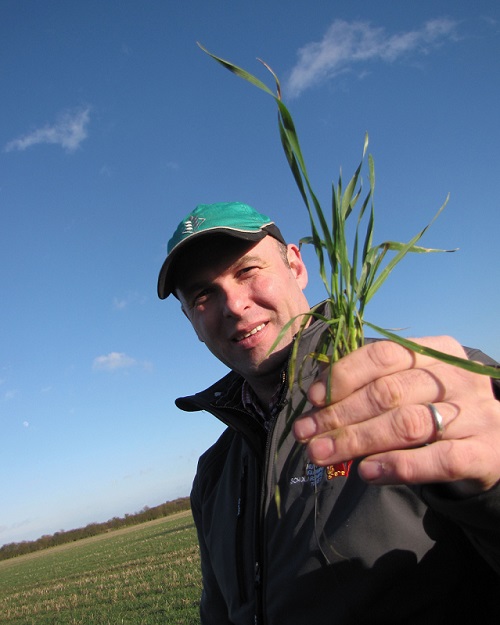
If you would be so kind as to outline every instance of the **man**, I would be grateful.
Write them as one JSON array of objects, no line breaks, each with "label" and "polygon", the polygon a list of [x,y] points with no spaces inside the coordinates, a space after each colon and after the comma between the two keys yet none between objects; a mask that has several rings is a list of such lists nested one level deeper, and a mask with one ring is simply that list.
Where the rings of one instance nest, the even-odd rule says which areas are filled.
[{"label": "man", "polygon": [[[200,618],[204,625],[277,625],[395,623],[469,623],[471,615],[480,623],[498,623],[500,609],[500,387],[487,378],[414,353],[388,341],[373,341],[333,365],[331,403],[326,405],[326,376],[307,355],[314,351],[325,325],[313,320],[301,334],[297,358],[301,376],[290,389],[287,378],[290,349],[304,316],[310,309],[303,292],[308,274],[296,245],[286,245],[275,223],[243,203],[200,205],[182,221],[170,241],[157,286],[160,299],[174,293],[201,341],[232,371],[208,390],[176,401],[181,410],[208,410],[229,427],[200,460],[190,499],[199,537],[203,583]],[[465,351],[452,338],[438,337],[418,341],[436,349],[465,357]],[[286,429],[287,410],[302,401],[307,390],[307,404],[291,430]],[[470,359],[496,364],[477,350],[467,351]]]}]

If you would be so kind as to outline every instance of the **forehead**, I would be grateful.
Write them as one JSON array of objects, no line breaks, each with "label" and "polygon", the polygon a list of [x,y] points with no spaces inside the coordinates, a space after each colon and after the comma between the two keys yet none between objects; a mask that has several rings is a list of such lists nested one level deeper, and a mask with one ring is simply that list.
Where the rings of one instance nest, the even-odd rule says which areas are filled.
[{"label": "forehead", "polygon": [[268,236],[257,242],[251,242],[224,235],[217,234],[204,237],[181,252],[173,268],[174,273],[175,289],[182,292],[191,287],[193,283],[213,278],[250,256],[254,258],[259,257],[273,258],[275,252],[279,257],[277,243],[272,237]]}]

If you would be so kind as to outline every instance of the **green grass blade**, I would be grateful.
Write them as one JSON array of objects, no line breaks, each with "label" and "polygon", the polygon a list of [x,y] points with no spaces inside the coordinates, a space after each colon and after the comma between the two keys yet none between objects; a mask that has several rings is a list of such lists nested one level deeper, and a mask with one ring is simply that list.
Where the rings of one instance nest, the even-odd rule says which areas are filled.
[{"label": "green grass blade", "polygon": [[381,246],[385,251],[389,250],[393,246],[394,251],[397,251],[397,253],[380,273],[378,276],[370,286],[369,292],[367,292],[365,301],[368,302],[386,279],[398,263],[411,251],[419,248],[415,246],[416,242],[419,241],[430,226],[444,209],[448,201],[449,195],[448,197],[429,223],[406,244],[397,244],[397,250],[395,243],[386,243]]},{"label": "green grass blade", "polygon": [[471,372],[489,376],[490,378],[500,379],[500,368],[495,367],[483,364],[463,358],[458,357],[421,345],[371,323],[364,321],[364,324],[383,336],[414,352],[434,358],[440,361],[463,369]]},{"label": "green grass blade", "polygon": [[230,62],[219,57],[209,52],[201,43],[197,42],[197,45],[208,55],[224,67],[236,75],[246,80],[273,97],[275,97],[274,93],[261,81],[254,76],[248,72]]}]

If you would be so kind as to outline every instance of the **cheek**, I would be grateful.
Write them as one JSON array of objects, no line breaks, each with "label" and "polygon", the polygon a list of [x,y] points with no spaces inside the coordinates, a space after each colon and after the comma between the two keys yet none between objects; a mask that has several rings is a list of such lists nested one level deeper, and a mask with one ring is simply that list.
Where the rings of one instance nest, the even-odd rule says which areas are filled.
[{"label": "cheek", "polygon": [[252,298],[254,302],[259,303],[267,307],[271,306],[274,307],[283,299],[283,295],[287,288],[284,278],[263,278],[252,285]]},{"label": "cheek", "polygon": [[194,315],[191,321],[192,326],[199,340],[204,343],[209,344],[213,342],[213,338],[216,333],[218,328],[220,328],[220,320],[215,320],[211,318],[214,317],[210,315],[206,313]]},{"label": "cheek", "polygon": [[296,281],[289,271],[282,274],[277,275],[261,280],[254,292],[254,301],[266,307],[279,311],[289,310],[294,307],[296,293],[298,288]]}]

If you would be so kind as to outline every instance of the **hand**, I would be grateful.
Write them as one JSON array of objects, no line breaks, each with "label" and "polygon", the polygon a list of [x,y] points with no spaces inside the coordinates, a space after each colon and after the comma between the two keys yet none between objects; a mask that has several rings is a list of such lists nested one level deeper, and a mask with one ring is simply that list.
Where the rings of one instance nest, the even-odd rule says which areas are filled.
[{"label": "hand", "polygon": [[[490,378],[461,369],[410,351],[393,342],[379,341],[368,344],[343,358],[310,387],[308,397],[315,408],[294,422],[294,434],[297,440],[307,445],[308,455],[313,463],[324,466],[360,457],[359,473],[366,481],[377,484],[426,483],[446,482],[455,484],[455,491],[470,494],[491,488],[500,478],[500,403],[493,395]],[[415,340],[420,344],[461,357],[466,357],[463,349],[455,340],[448,337],[433,337]],[[444,431],[441,440],[436,441],[436,428],[428,403],[434,403],[443,418]],[[331,403],[326,405],[326,375],[332,375]]]}]

